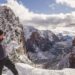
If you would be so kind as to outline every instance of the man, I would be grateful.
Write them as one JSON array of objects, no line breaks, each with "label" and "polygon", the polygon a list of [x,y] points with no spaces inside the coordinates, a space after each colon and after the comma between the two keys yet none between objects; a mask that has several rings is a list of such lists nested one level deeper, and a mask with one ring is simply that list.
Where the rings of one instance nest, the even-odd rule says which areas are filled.
[{"label": "man", "polygon": [[16,70],[15,65],[11,62],[13,61],[9,61],[11,60],[9,59],[5,49],[4,48],[2,44],[2,42],[4,38],[4,33],[1,29],[0,32],[0,75],[2,75],[2,71],[4,66],[5,66],[9,69],[11,70],[14,75],[18,75],[18,71]]}]

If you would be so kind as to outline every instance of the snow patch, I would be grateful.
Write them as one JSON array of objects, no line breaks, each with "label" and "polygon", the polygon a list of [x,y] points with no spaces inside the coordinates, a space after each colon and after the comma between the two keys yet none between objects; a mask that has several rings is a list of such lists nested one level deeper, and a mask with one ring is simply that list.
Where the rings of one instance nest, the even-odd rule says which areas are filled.
[{"label": "snow patch", "polygon": [[[19,63],[17,63],[16,66],[17,70],[18,68],[19,75],[75,75],[75,69],[71,69],[67,68],[62,70],[49,70],[43,69],[35,68],[27,64]],[[5,75],[12,75],[12,74],[9,70],[6,74],[2,74]]]}]

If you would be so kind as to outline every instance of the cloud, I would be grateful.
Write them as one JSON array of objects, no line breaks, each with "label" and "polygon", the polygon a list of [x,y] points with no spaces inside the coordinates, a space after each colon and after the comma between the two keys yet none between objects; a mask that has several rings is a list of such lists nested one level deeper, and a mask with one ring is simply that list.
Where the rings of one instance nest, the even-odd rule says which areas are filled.
[{"label": "cloud", "polygon": [[[66,30],[67,30],[67,27],[69,30],[70,28],[72,32],[74,30],[75,30],[75,29],[71,29],[72,28],[75,28],[75,12],[68,13],[66,14],[62,13],[58,14],[48,14],[50,15],[46,14],[41,13],[43,14],[41,14],[35,13],[31,11],[27,8],[21,3],[19,3],[15,0],[7,0],[7,4],[6,5],[10,7],[16,15],[17,16],[18,16],[22,24],[27,25],[33,26],[41,30],[42,29],[46,29],[44,30],[48,29],[52,30],[50,29],[54,30],[52,29],[56,29],[58,30],[55,30],[59,32],[59,28],[61,31]],[[68,1],[66,0],[57,0],[57,4],[58,3],[62,2],[61,3],[64,1]],[[70,1],[72,0],[67,0]]]},{"label": "cloud", "polygon": [[[56,15],[50,15],[47,17],[46,18],[46,19],[41,18],[39,17],[35,17],[28,21],[27,23],[32,25],[39,26],[40,26],[40,25],[45,27],[49,26],[47,27],[51,26],[56,27],[54,26],[58,27],[56,26],[62,27],[60,26],[65,27],[70,27],[74,26],[75,28],[75,18],[72,13],[70,14],[63,14],[63,18],[61,15],[62,14]],[[60,16],[62,17],[59,17]]]},{"label": "cloud", "polygon": [[56,3],[66,5],[72,8],[75,8],[75,0],[56,0]]},{"label": "cloud", "polygon": [[18,0],[7,0],[7,6],[9,6],[13,11],[16,15],[17,16],[22,20],[30,20],[33,15],[33,13],[28,10],[30,9],[28,9],[24,6],[22,6],[24,5],[20,3],[20,4],[16,1]]},{"label": "cloud", "polygon": [[57,25],[61,23],[62,21],[63,20],[59,17],[55,16],[49,16],[47,17],[45,18],[47,19],[44,19],[40,17],[36,17],[32,18],[33,19],[27,22],[29,22],[36,25],[40,25],[44,26],[55,25],[56,24]]},{"label": "cloud", "polygon": [[7,4],[6,5],[11,8],[16,15],[17,16],[21,19],[19,20],[23,20],[21,21],[25,20],[28,21],[26,20],[30,20],[35,17],[39,17],[43,19],[44,19],[49,15],[43,14],[38,14],[31,11],[27,8],[21,3],[18,3],[17,0],[7,0]]},{"label": "cloud", "polygon": [[50,8],[54,10],[55,9],[55,5],[57,4],[54,3],[52,4],[50,4],[49,7]]}]

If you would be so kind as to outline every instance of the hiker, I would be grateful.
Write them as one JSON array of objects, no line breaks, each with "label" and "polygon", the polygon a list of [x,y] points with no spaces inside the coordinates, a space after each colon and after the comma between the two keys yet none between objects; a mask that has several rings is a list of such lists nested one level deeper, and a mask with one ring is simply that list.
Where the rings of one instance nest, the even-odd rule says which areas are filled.
[{"label": "hiker", "polygon": [[1,29],[0,32],[0,75],[2,75],[2,71],[4,66],[5,66],[9,69],[11,70],[14,75],[18,75],[18,71],[16,69],[14,64],[9,58],[7,54],[6,50],[2,44],[2,42],[4,38],[4,33]]},{"label": "hiker", "polygon": [[69,68],[75,68],[75,37],[74,40],[72,42],[72,47],[73,45],[69,58]]}]

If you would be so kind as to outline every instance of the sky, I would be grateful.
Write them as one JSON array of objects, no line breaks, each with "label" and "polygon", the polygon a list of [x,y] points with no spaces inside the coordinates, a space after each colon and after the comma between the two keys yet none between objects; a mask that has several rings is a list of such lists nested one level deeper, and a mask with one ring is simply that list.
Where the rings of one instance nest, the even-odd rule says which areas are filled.
[{"label": "sky", "polygon": [[[67,5],[65,4],[67,3],[61,4],[64,3],[60,1],[62,0],[17,0],[18,1],[23,3],[23,5],[25,5],[29,10],[34,12],[37,13],[51,14],[55,13],[59,14],[57,13],[68,13],[74,11],[75,11],[75,8],[71,7]],[[2,3],[6,2],[6,0],[0,0],[0,3]],[[57,1],[58,1],[60,2],[58,3]],[[66,1],[68,0],[63,0]]]},{"label": "sky", "polygon": [[7,0],[7,3],[6,2],[6,0],[0,0],[0,4],[5,3],[11,8],[17,17],[19,17],[21,23],[26,26],[26,25],[29,26],[33,26],[41,30],[51,30],[57,32],[62,32],[64,31],[65,33],[69,32],[75,34],[75,0]]},{"label": "sky", "polygon": [[27,6],[26,7],[35,12],[40,13],[52,14],[53,13],[63,13],[61,12],[66,13],[67,13],[75,10],[75,8],[72,8],[66,5],[63,5],[56,3],[56,0],[22,0],[23,4]]}]

